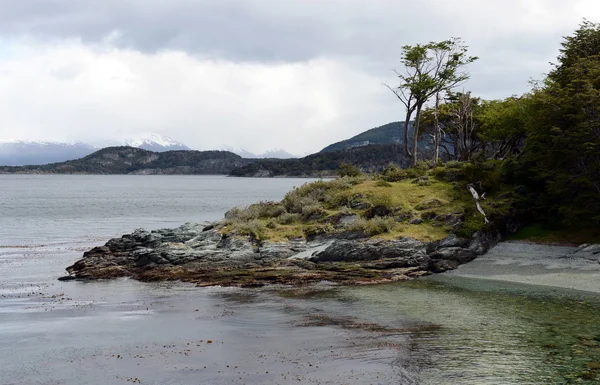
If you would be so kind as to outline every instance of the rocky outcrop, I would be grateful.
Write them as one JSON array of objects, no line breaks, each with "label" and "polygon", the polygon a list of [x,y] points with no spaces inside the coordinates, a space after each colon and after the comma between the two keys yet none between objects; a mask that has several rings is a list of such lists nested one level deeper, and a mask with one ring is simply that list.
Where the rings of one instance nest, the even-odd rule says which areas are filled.
[{"label": "rocky outcrop", "polygon": [[177,228],[148,231],[140,229],[121,237],[109,240],[104,246],[96,247],[84,253],[83,258],[67,268],[70,276],[61,279],[100,279],[127,277],[145,281],[162,280],[179,280],[193,282],[199,285],[229,285],[254,286],[269,283],[298,284],[319,281],[324,279],[344,283],[368,283],[401,280],[456,268],[460,264],[470,261],[496,243],[499,238],[485,234],[476,234],[473,239],[462,239],[452,235],[439,242],[425,243],[409,238],[392,240],[370,239],[356,239],[351,232],[346,238],[337,233],[335,237],[320,236],[310,240],[295,239],[284,242],[271,242],[257,243],[249,238],[233,237],[221,234],[211,223],[189,223]]}]

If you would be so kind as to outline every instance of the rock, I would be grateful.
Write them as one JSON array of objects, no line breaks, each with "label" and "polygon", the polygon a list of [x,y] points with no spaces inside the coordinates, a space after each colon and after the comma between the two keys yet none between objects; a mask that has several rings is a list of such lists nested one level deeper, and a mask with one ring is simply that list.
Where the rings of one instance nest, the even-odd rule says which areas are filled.
[{"label": "rock", "polygon": [[431,210],[421,214],[421,218],[424,220],[434,220],[438,217],[438,213],[433,210]]},{"label": "rock", "polygon": [[285,259],[289,259],[296,255],[303,253],[308,247],[307,242],[303,241],[291,241],[287,242],[267,243],[262,245],[259,249],[260,260],[261,259],[265,262],[273,262],[279,260]]},{"label": "rock", "polygon": [[358,240],[370,237],[362,231],[340,231],[342,232],[337,232],[318,235],[311,238],[311,242],[325,242],[329,240],[337,239],[348,240]]},{"label": "rock", "polygon": [[434,262],[431,267],[431,271],[435,273],[441,273],[449,270],[453,270],[457,268],[459,264],[458,263],[457,261],[449,260],[440,260]]},{"label": "rock", "polygon": [[[221,234],[216,225],[188,223],[177,228],[148,231],[141,229],[108,241],[104,246],[96,247],[84,253],[83,257],[67,268],[69,275],[61,280],[127,277],[148,281],[177,279],[195,283],[199,286],[216,285],[235,285],[247,287],[258,287],[268,283],[293,284],[325,280],[349,283],[356,282],[388,282],[452,269],[462,263],[466,263],[485,251],[498,240],[496,235],[480,232],[471,241],[451,235],[439,242],[423,243],[410,238],[392,240],[368,239],[363,232],[338,232],[324,234],[307,239],[295,239],[279,242],[252,242],[249,237],[235,237]],[[597,246],[579,249],[582,254],[589,255],[600,250]],[[345,215],[338,218],[337,222],[346,223],[356,220],[356,216]]]},{"label": "rock", "polygon": [[402,259],[404,266],[412,266],[423,265],[425,257],[425,245],[418,241],[408,238],[403,239],[392,241],[375,240],[359,241],[348,241],[340,240],[336,241],[323,250],[316,253],[309,259],[314,262],[345,262],[368,261],[387,259]]},{"label": "rock", "polygon": [[404,211],[402,211],[402,212],[394,214],[394,220],[398,222],[405,222],[413,218],[413,216],[412,212]]},{"label": "rock", "polygon": [[316,254],[323,251],[329,247],[336,241],[333,240],[328,241],[328,242],[312,247],[306,249],[287,258],[290,260],[308,260],[312,258]]},{"label": "rock", "polygon": [[63,276],[58,278],[59,281],[70,281],[78,279],[74,276],[69,275],[67,276]]},{"label": "rock", "polygon": [[577,258],[583,258],[594,261],[594,260],[600,263],[600,244],[585,244],[578,247],[577,250],[570,256]]},{"label": "rock", "polygon": [[586,244],[581,246],[578,248],[577,253],[586,253],[595,255],[600,254],[600,244],[594,244],[590,245]]},{"label": "rock", "polygon": [[364,201],[365,197],[361,194],[355,194],[349,201],[348,206],[353,209],[358,210],[364,210],[370,208],[372,205],[368,202]]},{"label": "rock", "polygon": [[413,218],[413,219],[409,221],[409,224],[415,225],[419,225],[419,224],[423,223],[423,219],[419,217],[415,218]]},{"label": "rock", "polygon": [[465,247],[469,242],[469,240],[464,238],[458,238],[455,234],[451,234],[439,242],[438,246],[439,248],[456,247]]},{"label": "rock", "polygon": [[365,214],[366,219],[371,219],[375,217],[384,217],[388,216],[393,213],[392,212],[389,208],[385,206],[384,206],[379,205],[371,207]]},{"label": "rock", "polygon": [[337,223],[338,226],[343,227],[347,227],[352,225],[358,220],[358,216],[354,214],[350,214],[352,215],[342,215]]},{"label": "rock", "polygon": [[455,261],[461,264],[469,262],[476,258],[477,254],[472,250],[464,248],[458,247],[442,247],[437,249],[433,252],[429,254],[429,257],[434,260],[441,260],[439,259]]},{"label": "rock", "polygon": [[323,222],[332,224],[335,228],[341,228],[350,226],[356,222],[359,218],[357,214],[353,214],[337,213],[339,214],[332,215],[326,218]]},{"label": "rock", "polygon": [[473,236],[469,244],[468,248],[476,254],[481,255],[494,246],[500,241],[501,237],[499,233],[495,233],[495,234],[478,231]]}]

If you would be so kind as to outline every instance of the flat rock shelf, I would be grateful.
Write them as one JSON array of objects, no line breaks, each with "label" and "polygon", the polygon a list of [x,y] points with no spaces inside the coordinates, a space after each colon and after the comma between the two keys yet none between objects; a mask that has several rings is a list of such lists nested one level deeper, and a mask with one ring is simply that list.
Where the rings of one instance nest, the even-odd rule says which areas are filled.
[{"label": "flat rock shelf", "polygon": [[478,232],[470,239],[464,239],[452,234],[441,241],[426,243],[406,237],[392,240],[371,239],[352,232],[321,236],[307,239],[299,238],[281,242],[259,242],[249,237],[231,236],[221,233],[213,223],[188,223],[177,228],[148,231],[141,229],[108,241],[104,246],[94,248],[84,253],[83,258],[67,268],[69,275],[60,279],[65,280],[76,279],[85,280],[129,277],[142,281],[157,281],[178,280],[195,283],[199,286],[211,286],[215,285],[251,287],[269,284],[290,284],[295,285],[325,281],[347,284],[365,284],[398,281],[454,269],[459,265],[470,261],[482,254],[499,241],[499,235]]}]

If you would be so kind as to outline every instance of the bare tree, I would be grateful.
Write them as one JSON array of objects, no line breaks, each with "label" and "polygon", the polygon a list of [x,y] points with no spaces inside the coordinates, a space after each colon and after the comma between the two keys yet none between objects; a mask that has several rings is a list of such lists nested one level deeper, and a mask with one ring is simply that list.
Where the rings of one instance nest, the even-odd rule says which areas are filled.
[{"label": "bare tree", "polygon": [[[404,151],[406,156],[412,157],[413,166],[418,162],[418,148],[421,113],[425,104],[432,96],[436,95],[436,110],[439,106],[439,100],[442,93],[450,90],[468,79],[468,74],[461,71],[463,67],[478,59],[467,55],[467,48],[458,37],[440,42],[432,42],[427,44],[407,45],[402,48],[402,63],[405,67],[403,72],[395,71],[400,81],[398,88],[393,88],[385,84],[406,107],[406,116],[404,130]],[[434,162],[439,158],[440,130],[439,123],[436,123],[435,134],[435,149]],[[412,154],[409,148],[408,141],[408,132],[410,119],[415,113],[415,120],[413,125]]]},{"label": "bare tree", "polygon": [[458,100],[451,111],[456,137],[454,144],[457,158],[464,161],[470,160],[473,154],[481,148],[482,142],[478,140],[476,134],[477,124],[474,117],[475,104],[470,92],[458,94]]},{"label": "bare tree", "polygon": [[[406,90],[400,87],[393,88],[386,83],[382,84],[391,91],[401,102],[405,106],[406,112],[405,116],[404,125],[402,129],[403,133],[404,141],[404,151],[406,156],[409,157],[412,155],[409,149],[408,143],[409,141],[409,126],[411,119],[412,115],[415,111],[416,105],[416,101],[413,94],[409,92],[407,95]],[[401,74],[395,70],[394,71],[398,77],[403,78]],[[415,76],[413,74],[408,76]]]}]

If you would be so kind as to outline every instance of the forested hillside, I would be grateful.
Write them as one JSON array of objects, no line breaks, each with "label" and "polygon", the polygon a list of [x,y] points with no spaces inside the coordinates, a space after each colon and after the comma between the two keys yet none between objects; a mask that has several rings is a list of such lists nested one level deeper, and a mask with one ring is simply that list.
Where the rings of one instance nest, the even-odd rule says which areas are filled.
[{"label": "forested hillside", "polygon": [[160,153],[132,147],[108,147],[80,159],[40,166],[0,167],[0,173],[20,173],[31,174],[40,173],[49,174],[53,173],[62,174],[227,174],[236,168],[246,165],[250,162],[235,154],[225,151],[169,151]]}]

